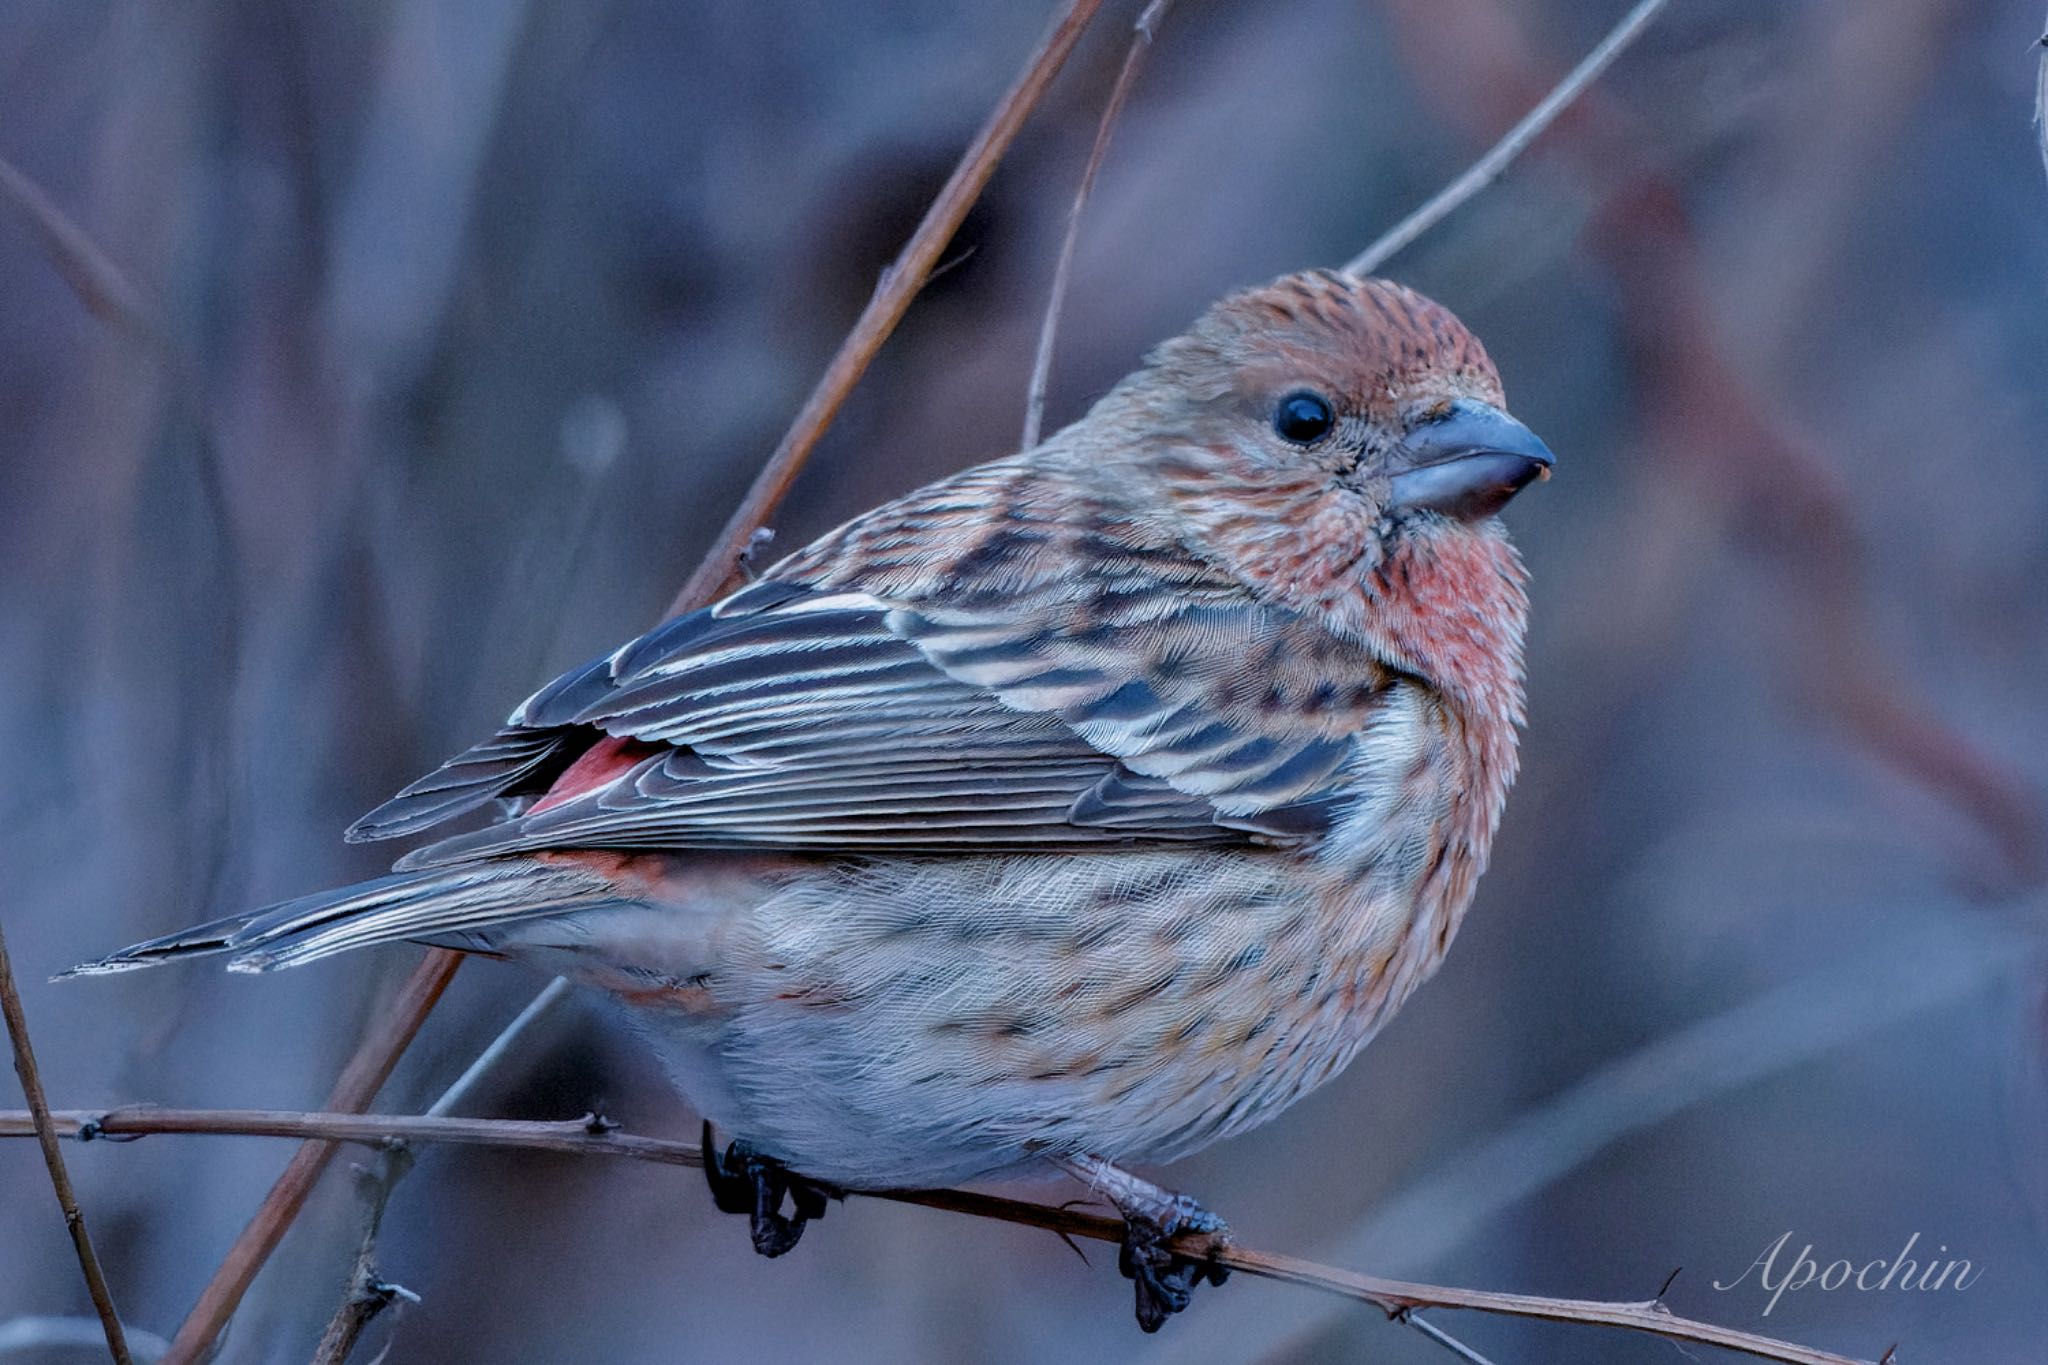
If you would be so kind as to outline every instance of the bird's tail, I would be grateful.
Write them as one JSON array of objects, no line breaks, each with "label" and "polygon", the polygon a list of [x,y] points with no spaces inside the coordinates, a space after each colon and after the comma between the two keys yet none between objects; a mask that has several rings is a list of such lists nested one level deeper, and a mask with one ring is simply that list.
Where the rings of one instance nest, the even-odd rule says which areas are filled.
[{"label": "bird's tail", "polygon": [[65,972],[62,977],[130,971],[178,958],[230,953],[229,971],[255,972],[300,965],[343,951],[401,939],[448,942],[450,946],[482,946],[471,934],[506,922],[590,908],[624,899],[615,883],[593,871],[571,864],[512,858],[488,860],[384,877],[318,893],[197,926],[132,946]]}]

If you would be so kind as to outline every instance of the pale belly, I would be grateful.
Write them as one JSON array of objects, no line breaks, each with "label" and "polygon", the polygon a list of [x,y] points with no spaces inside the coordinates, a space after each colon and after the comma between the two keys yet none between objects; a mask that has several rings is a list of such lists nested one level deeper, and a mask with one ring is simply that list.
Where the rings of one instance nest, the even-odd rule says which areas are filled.
[{"label": "pale belly", "polygon": [[1073,1152],[1119,1161],[1166,1161],[1263,1121],[1338,1072],[1421,976],[1407,967],[1418,941],[1413,887],[1354,880],[1339,893],[1288,854],[1238,850],[957,858],[829,865],[757,881],[733,878],[710,903],[598,912],[534,926],[505,949],[621,993],[683,1093],[722,1130],[814,1177],[858,1188],[950,1183]]}]

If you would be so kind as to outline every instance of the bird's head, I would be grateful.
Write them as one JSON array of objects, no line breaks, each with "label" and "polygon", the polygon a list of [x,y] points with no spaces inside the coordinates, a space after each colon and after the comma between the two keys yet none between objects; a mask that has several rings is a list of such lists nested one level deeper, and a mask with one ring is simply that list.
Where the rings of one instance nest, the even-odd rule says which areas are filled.
[{"label": "bird's head", "polygon": [[1086,441],[1111,479],[1124,479],[1183,542],[1269,600],[1330,612],[1360,632],[1384,638],[1393,662],[1434,671],[1446,667],[1445,643],[1424,637],[1467,627],[1472,609],[1499,621],[1500,652],[1518,669],[1522,599],[1519,567],[1494,515],[1523,487],[1548,475],[1554,458],[1541,440],[1506,412],[1499,376],[1481,344],[1448,310],[1398,283],[1311,270],[1224,298],[1108,395],[1084,427],[1147,432],[1146,440]]}]

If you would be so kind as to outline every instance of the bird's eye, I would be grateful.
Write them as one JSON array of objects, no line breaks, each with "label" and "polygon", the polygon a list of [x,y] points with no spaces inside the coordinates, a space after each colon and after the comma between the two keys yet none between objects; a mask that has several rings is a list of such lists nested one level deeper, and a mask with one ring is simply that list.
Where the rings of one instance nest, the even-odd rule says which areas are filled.
[{"label": "bird's eye", "polygon": [[1329,402],[1318,394],[1304,389],[1289,394],[1280,400],[1274,412],[1273,427],[1278,435],[1290,442],[1301,445],[1311,444],[1328,434],[1335,424],[1335,415]]}]

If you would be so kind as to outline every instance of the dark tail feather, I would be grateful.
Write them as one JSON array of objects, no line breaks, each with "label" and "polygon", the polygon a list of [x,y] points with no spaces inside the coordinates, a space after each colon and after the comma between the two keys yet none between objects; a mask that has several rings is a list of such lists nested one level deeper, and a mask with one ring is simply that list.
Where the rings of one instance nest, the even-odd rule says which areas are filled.
[{"label": "dark tail feather", "polygon": [[510,726],[441,765],[356,821],[344,834],[348,842],[366,842],[413,834],[498,798],[524,790],[542,790],[574,755],[565,752],[572,731],[565,728],[530,728]]},{"label": "dark tail feather", "polygon": [[428,939],[620,900],[617,889],[603,876],[574,866],[516,858],[469,863],[420,873],[394,875],[310,895],[240,915],[224,918],[126,948],[105,958],[75,967],[58,978],[135,970],[177,958],[232,953],[229,970],[254,972],[299,965],[352,949],[402,939]]}]

